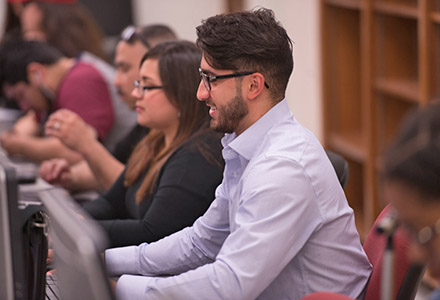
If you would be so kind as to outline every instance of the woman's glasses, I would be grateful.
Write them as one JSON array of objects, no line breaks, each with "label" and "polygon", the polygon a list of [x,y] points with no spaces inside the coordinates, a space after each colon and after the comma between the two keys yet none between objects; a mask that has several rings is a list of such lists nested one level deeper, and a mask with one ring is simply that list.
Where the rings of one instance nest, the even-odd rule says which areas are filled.
[{"label": "woman's glasses", "polygon": [[156,89],[161,89],[164,87],[162,86],[145,86],[141,84],[139,80],[135,80],[133,84],[134,84],[134,87],[139,96],[142,97],[143,97],[146,89],[148,91]]}]

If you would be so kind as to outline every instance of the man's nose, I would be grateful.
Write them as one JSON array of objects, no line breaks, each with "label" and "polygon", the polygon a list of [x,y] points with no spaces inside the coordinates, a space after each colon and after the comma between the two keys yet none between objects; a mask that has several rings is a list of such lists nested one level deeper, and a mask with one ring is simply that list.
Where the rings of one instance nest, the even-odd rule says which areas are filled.
[{"label": "man's nose", "polygon": [[202,80],[201,79],[198,87],[197,94],[198,95],[196,95],[199,101],[204,101],[209,98],[210,94],[210,93],[206,88]]}]

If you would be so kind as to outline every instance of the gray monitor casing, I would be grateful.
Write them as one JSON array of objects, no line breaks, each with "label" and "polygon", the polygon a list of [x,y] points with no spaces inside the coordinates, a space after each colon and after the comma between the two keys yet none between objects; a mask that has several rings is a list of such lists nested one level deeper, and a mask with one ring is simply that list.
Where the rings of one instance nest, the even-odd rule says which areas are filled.
[{"label": "gray monitor casing", "polygon": [[106,235],[102,229],[95,221],[88,217],[78,204],[76,203],[66,191],[60,188],[56,188],[39,192],[39,197],[42,202],[49,217],[49,241],[54,250],[57,284],[60,294],[62,300],[72,300],[80,299],[84,300],[101,299],[114,299],[101,254],[106,249],[108,242]]},{"label": "gray monitor casing", "polygon": [[21,228],[20,214],[18,208],[18,187],[16,174],[14,169],[0,162],[0,299],[5,300],[14,300],[27,299],[26,290],[27,286],[25,277],[23,243],[23,236]]}]

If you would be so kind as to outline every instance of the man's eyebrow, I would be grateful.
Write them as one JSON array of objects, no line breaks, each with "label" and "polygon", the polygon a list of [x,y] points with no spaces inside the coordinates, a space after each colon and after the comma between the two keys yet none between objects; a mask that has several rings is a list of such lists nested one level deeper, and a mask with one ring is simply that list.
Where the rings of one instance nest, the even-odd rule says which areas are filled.
[{"label": "man's eyebrow", "polygon": [[152,77],[146,76],[141,76],[141,81],[144,82],[150,81],[151,82],[155,82],[155,81]]},{"label": "man's eyebrow", "polygon": [[201,68],[202,72],[208,75],[216,76],[216,74],[209,70]]},{"label": "man's eyebrow", "polygon": [[126,66],[130,66],[130,64],[126,62],[122,61],[117,62],[113,63],[116,65],[114,66],[121,67]]}]

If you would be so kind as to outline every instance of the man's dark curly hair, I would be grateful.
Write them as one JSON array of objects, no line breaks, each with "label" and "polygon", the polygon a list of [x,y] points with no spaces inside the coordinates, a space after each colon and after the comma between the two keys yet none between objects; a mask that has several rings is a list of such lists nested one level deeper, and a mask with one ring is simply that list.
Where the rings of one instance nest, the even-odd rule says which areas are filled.
[{"label": "man's dark curly hair", "polygon": [[5,39],[0,43],[0,87],[2,87],[5,82],[12,85],[21,81],[28,83],[27,68],[30,63],[35,62],[46,65],[51,65],[55,63],[63,57],[61,52],[45,43],[37,41],[27,41],[15,38]]},{"label": "man's dark curly hair", "polygon": [[278,101],[284,98],[288,81],[293,69],[292,43],[286,31],[275,18],[272,10],[260,8],[251,11],[222,14],[211,17],[203,21],[201,25],[197,27],[197,45],[202,50],[207,63],[215,69],[239,71],[253,71],[262,73],[267,84],[272,98]]}]

